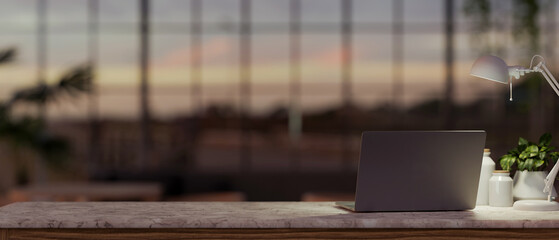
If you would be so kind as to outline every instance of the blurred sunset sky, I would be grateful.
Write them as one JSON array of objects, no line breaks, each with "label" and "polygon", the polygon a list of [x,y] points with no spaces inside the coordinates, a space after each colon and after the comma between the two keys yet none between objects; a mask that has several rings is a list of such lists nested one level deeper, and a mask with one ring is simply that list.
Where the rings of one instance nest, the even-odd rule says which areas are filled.
[{"label": "blurred sunset sky", "polygon": [[[99,88],[99,106],[101,117],[130,118],[139,115],[139,65],[138,0],[99,0],[98,62],[95,83]],[[158,118],[167,118],[192,112],[190,89],[192,82],[190,73],[191,37],[189,33],[190,19],[189,0],[157,0],[151,2],[150,98],[154,116]],[[302,108],[309,111],[331,107],[341,104],[342,57],[351,50],[342,48],[340,0],[302,0],[301,64]],[[404,86],[403,107],[409,107],[426,100],[443,97],[445,79],[444,2],[440,0],[404,0],[404,22],[402,74]],[[353,102],[358,106],[369,108],[390,102],[393,85],[393,69],[392,0],[353,0],[353,19],[354,27],[352,57]],[[254,114],[266,113],[272,109],[289,104],[290,73],[289,51],[289,0],[254,0],[252,8],[252,50],[251,109]],[[203,105],[222,104],[234,104],[239,101],[239,36],[240,8],[239,0],[203,0],[202,56],[197,56],[203,61],[202,76]],[[0,99],[6,99],[14,90],[37,82],[37,0],[0,0],[0,49],[14,47],[18,50],[16,60],[0,67]],[[84,0],[49,0],[47,14],[47,80],[51,82],[71,68],[88,62],[88,3]],[[462,1],[455,1],[455,100],[461,104],[505,90],[506,86],[469,77],[470,67],[479,54],[471,46],[468,24],[462,13]],[[84,98],[78,101],[61,103],[49,109],[48,115],[64,118],[85,118],[87,102]],[[531,56],[517,57],[512,51],[508,56],[512,64],[528,64]],[[494,33],[495,42],[507,38]]]}]

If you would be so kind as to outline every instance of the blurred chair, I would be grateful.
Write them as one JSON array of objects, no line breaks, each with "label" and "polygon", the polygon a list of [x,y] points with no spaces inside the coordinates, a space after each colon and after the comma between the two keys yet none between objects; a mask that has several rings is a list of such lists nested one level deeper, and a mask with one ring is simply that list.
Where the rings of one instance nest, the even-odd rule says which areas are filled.
[{"label": "blurred chair", "polygon": [[246,201],[246,195],[241,192],[231,191],[233,192],[211,192],[201,193],[182,195],[183,196],[170,197],[165,200],[169,201],[206,201],[225,202],[229,202]]},{"label": "blurred chair", "polygon": [[29,201],[31,200],[29,196],[23,192],[19,191],[17,191],[11,190],[13,191],[9,191],[7,195],[7,201],[10,202],[22,202]]},{"label": "blurred chair", "polygon": [[307,202],[316,201],[354,201],[355,197],[354,193],[329,192],[307,192],[307,193],[302,194],[301,201]]}]

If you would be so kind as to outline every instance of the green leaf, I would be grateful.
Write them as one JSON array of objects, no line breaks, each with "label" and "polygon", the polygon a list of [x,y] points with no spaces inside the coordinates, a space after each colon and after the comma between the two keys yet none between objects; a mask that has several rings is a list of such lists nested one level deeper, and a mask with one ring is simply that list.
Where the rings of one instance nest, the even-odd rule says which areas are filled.
[{"label": "green leaf", "polygon": [[509,170],[510,171],[512,167],[517,161],[518,158],[515,156],[511,156],[509,159],[507,167],[506,171],[507,170]]},{"label": "green leaf", "polygon": [[513,157],[509,155],[503,155],[499,160],[499,164],[500,164],[502,169],[505,170],[510,170],[510,159]]},{"label": "green leaf", "polygon": [[528,145],[528,141],[525,139],[521,137],[520,136],[518,143],[519,146]]},{"label": "green leaf", "polygon": [[537,160],[535,163],[535,168],[538,168],[544,165],[545,161],[543,160]]},{"label": "green leaf", "polygon": [[522,159],[524,159],[537,156],[539,151],[539,148],[535,145],[531,145],[529,146],[518,156]]},{"label": "green leaf", "polygon": [[512,166],[515,162],[516,161],[516,157],[511,155],[505,155],[501,157],[499,161],[500,161],[501,168],[504,170],[510,170]]},{"label": "green leaf", "polygon": [[533,171],[545,169],[550,164],[554,164],[559,161],[559,152],[553,152],[555,147],[550,146],[552,138],[550,133],[545,133],[540,138],[538,144],[531,142],[524,138],[520,137],[518,141],[518,146],[508,151],[508,154],[502,156],[499,160],[502,169],[510,171],[512,167],[516,164],[518,170],[522,171],[526,170]]},{"label": "green leaf", "polygon": [[539,156],[538,157],[540,160],[544,160],[546,156],[547,153],[542,150],[542,151],[539,152]]},{"label": "green leaf", "polygon": [[540,137],[539,141],[539,145],[548,146],[550,144],[552,137],[550,133],[545,133]]},{"label": "green leaf", "polygon": [[524,168],[530,171],[532,171],[534,168],[534,164],[535,166],[534,161],[535,163],[534,159],[530,158],[526,160],[525,163]]},{"label": "green leaf", "polygon": [[517,151],[520,153],[524,151],[527,147],[529,145],[525,144],[527,145],[521,145],[517,146]]},{"label": "green leaf", "polygon": [[526,150],[522,152],[519,156],[520,159],[525,159],[529,157],[530,153],[530,152]]},{"label": "green leaf", "polygon": [[510,154],[519,155],[520,153],[520,151],[516,148],[513,149],[509,151],[508,150],[508,154]]},{"label": "green leaf", "polygon": [[521,171],[526,170],[525,166],[525,162],[523,161],[518,161],[518,170]]},{"label": "green leaf", "polygon": [[525,151],[529,151],[529,155],[530,157],[534,157],[538,155],[539,151],[539,150],[538,146],[534,145],[531,145],[530,147],[529,145]]},{"label": "green leaf", "polygon": [[559,152],[551,152],[548,156],[550,160],[551,163],[554,164],[558,161],[559,156]]}]

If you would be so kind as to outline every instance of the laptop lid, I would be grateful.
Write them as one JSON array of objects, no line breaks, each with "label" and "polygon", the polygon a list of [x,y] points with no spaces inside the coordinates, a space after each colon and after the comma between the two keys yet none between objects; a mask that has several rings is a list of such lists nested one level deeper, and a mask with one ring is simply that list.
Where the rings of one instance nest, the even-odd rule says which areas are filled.
[{"label": "laptop lid", "polygon": [[476,131],[403,131],[363,132],[362,138],[356,190],[355,211],[427,211],[450,210],[465,210],[474,208],[477,195],[477,190],[486,135],[485,131]]}]

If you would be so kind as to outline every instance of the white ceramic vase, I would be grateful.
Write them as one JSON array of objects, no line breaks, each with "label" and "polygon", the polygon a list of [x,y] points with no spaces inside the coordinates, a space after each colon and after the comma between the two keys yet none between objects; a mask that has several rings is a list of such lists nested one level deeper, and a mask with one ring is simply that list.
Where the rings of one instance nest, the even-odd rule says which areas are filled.
[{"label": "white ceramic vase", "polygon": [[[544,180],[548,173],[547,171],[528,171],[517,171],[514,177],[513,182],[513,191],[514,201],[519,200],[540,199],[544,200],[547,199],[547,193],[542,192],[545,185]],[[556,191],[553,187],[552,192],[552,196],[556,197],[557,195]]]},{"label": "white ceramic vase", "polygon": [[476,202],[476,205],[489,205],[489,180],[492,176],[495,169],[495,162],[491,159],[490,154],[490,149],[484,149],[484,154],[483,154],[481,171]]},{"label": "white ceramic vase", "polygon": [[497,207],[509,207],[513,206],[513,196],[512,192],[513,186],[513,179],[511,179],[509,171],[498,170],[493,172],[492,176],[489,180],[488,189],[488,201],[490,206]]}]

